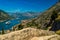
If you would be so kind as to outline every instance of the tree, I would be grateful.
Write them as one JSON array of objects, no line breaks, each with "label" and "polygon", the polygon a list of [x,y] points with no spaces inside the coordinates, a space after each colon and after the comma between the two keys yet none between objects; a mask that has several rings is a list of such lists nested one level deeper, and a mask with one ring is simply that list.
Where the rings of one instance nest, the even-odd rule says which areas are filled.
[{"label": "tree", "polygon": [[4,29],[2,26],[2,34],[5,34]]},{"label": "tree", "polygon": [[19,30],[23,29],[23,25],[19,24],[21,25],[18,25],[18,30]]}]

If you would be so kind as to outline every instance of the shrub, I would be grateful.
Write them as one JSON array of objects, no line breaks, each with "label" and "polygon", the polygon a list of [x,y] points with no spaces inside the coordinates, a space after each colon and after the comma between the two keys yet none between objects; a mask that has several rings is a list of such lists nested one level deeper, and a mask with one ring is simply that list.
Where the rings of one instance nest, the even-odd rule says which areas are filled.
[{"label": "shrub", "polygon": [[19,24],[21,25],[18,25],[18,30],[19,30],[23,29],[23,25]]},{"label": "shrub", "polygon": [[56,34],[60,35],[60,30],[59,30],[55,32],[57,33]]}]

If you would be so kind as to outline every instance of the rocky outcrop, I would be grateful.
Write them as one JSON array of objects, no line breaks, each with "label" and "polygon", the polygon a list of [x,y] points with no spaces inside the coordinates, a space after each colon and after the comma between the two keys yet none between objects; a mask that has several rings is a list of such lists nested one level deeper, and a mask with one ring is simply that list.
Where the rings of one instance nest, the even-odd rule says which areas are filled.
[{"label": "rocky outcrop", "polygon": [[0,40],[29,40],[34,37],[38,37],[45,36],[54,35],[55,33],[51,31],[41,30],[40,30],[33,28],[27,28],[17,31],[9,33],[8,34],[0,35]]},{"label": "rocky outcrop", "polygon": [[30,40],[60,40],[60,36],[58,35],[49,35],[51,36],[46,36],[38,37],[34,37]]}]

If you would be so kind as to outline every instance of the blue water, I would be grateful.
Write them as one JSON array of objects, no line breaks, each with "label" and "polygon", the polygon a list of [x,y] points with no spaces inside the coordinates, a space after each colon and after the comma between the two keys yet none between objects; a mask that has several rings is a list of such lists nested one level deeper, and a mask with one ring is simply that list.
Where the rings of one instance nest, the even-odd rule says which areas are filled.
[{"label": "blue water", "polygon": [[[3,26],[4,30],[6,30],[10,29],[15,25],[19,24],[21,22],[19,20],[15,19],[14,20],[10,20],[4,22],[0,22],[0,29],[1,31]],[[10,21],[8,22],[10,22],[10,24],[6,24],[6,22]]]}]

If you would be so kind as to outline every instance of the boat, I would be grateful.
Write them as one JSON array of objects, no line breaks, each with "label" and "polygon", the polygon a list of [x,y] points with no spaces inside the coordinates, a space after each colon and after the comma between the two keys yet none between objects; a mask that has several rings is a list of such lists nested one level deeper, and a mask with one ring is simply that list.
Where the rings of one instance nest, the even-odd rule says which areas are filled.
[{"label": "boat", "polygon": [[8,25],[9,23],[10,25],[10,21],[8,21],[4,23]]}]

